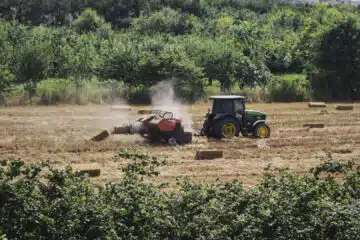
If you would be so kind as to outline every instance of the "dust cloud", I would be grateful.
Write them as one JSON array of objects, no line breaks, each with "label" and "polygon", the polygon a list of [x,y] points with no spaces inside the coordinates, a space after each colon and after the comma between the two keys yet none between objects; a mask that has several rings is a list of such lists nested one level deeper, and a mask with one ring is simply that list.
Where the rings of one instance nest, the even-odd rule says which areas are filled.
[{"label": "dust cloud", "polygon": [[110,106],[108,104],[105,109],[103,106],[103,112],[99,113],[101,115],[101,119],[98,123],[98,127],[107,129],[111,129],[111,128],[129,124],[133,122],[133,116],[131,116],[131,106],[128,105],[125,100],[119,99],[117,100],[112,102]]},{"label": "dust cloud", "polygon": [[[172,112],[174,118],[181,119],[185,131],[191,132],[193,131],[192,126],[193,125],[192,118],[185,104],[182,104],[180,100],[177,99],[174,89],[174,80],[164,80],[152,86],[150,90],[151,96],[151,101],[152,109]],[[126,125],[131,125],[131,130],[130,128],[131,133],[137,133],[141,127],[141,123],[135,121],[139,116],[132,110],[130,105],[128,105],[126,101],[122,99],[117,100],[112,102],[109,109],[104,109],[100,112],[98,112],[98,121],[96,125],[98,129],[99,128],[111,130],[115,127],[120,127]]]},{"label": "dust cloud", "polygon": [[157,110],[168,111],[173,113],[174,118],[182,119],[183,125],[185,131],[193,132],[192,126],[193,124],[191,115],[188,110],[185,104],[182,104],[180,100],[176,99],[176,95],[174,89],[174,80],[164,80],[151,87],[151,94],[152,108]]}]

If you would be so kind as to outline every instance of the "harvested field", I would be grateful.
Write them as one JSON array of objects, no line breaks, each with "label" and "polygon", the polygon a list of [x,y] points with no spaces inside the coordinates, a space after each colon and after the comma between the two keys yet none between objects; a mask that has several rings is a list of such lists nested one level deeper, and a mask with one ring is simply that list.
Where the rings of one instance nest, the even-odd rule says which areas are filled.
[{"label": "harvested field", "polygon": [[[94,142],[87,140],[103,130],[119,126],[136,118],[138,110],[145,107],[134,107],[130,114],[126,111],[115,111],[109,106],[65,106],[43,107],[24,107],[4,108],[0,109],[0,151],[2,158],[21,158],[30,163],[42,160],[48,160],[57,167],[72,164],[76,169],[79,165],[83,169],[101,169],[101,175],[92,180],[97,183],[117,182],[121,177],[121,166],[126,163],[121,160],[115,161],[113,157],[120,148],[135,144],[141,148],[168,158],[168,165],[160,169],[160,176],[158,181],[168,181],[172,187],[177,177],[190,176],[201,182],[213,182],[218,178],[222,180],[230,180],[237,179],[243,182],[247,188],[255,185],[259,180],[264,168],[269,165],[280,168],[287,167],[301,174],[320,162],[327,152],[333,152],[334,159],[341,160],[354,160],[356,164],[360,164],[360,104],[354,104],[354,111],[337,111],[335,105],[328,103],[328,114],[324,115],[319,114],[319,108],[309,108],[306,103],[284,104],[248,104],[248,108],[267,112],[272,134],[271,138],[263,140],[242,137],[229,140],[216,140],[199,137],[193,137],[193,144],[174,148],[166,146],[152,146],[143,141],[141,137],[124,135],[114,135],[101,142]],[[194,122],[193,127],[198,130],[202,125],[203,115],[207,110],[208,104],[197,104],[188,107]],[[197,150],[218,150],[223,151],[223,157],[218,159],[197,161],[195,157]],[[303,128],[307,124],[324,124],[325,128]]]}]

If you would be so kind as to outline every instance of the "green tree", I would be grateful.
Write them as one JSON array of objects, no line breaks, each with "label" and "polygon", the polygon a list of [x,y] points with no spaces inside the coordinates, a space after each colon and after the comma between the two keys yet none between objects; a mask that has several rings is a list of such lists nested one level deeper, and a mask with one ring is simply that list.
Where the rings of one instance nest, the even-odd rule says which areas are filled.
[{"label": "green tree", "polygon": [[0,65],[4,65],[9,63],[10,62],[11,62],[13,55],[13,43],[12,45],[9,35],[10,30],[11,32],[11,28],[10,24],[4,22],[0,22],[0,50],[1,48],[0,55]]},{"label": "green tree", "polygon": [[75,81],[77,93],[77,103],[80,103],[81,88],[83,80],[88,79],[95,75],[98,69],[101,64],[101,59],[97,47],[97,40],[96,36],[88,34],[89,35],[80,35],[74,34],[67,38],[69,39],[64,40],[64,45],[60,49],[60,59],[63,59],[62,67],[66,77],[70,77]]},{"label": "green tree", "polygon": [[52,68],[53,52],[52,46],[50,41],[46,40],[41,40],[34,38],[28,40],[25,44],[18,49],[16,55],[16,64],[15,68],[17,81],[21,83],[25,83],[25,89],[28,91],[30,103],[32,103],[32,99],[36,92],[36,86],[38,82],[47,77],[50,72]]},{"label": "green tree", "polygon": [[186,13],[182,14],[178,11],[174,10],[170,8],[165,8],[161,10],[153,13],[150,16],[142,15],[138,18],[134,20],[132,24],[135,30],[142,34],[152,34],[160,32],[163,33],[171,33],[177,35],[190,34],[199,31],[200,27],[200,20],[195,16],[191,14]]},{"label": "green tree", "polygon": [[14,75],[10,73],[10,72],[7,67],[8,66],[0,65],[0,105],[1,105],[5,103],[5,100],[4,93],[6,93],[10,91],[10,87],[14,79]]},{"label": "green tree", "polygon": [[335,27],[325,34],[320,41],[318,51],[314,61],[314,63],[318,70],[318,73],[313,75],[311,84],[312,83],[315,93],[323,92],[324,96],[331,99],[344,100],[351,100],[360,99],[360,81],[358,77],[360,73],[360,29],[356,26],[356,22],[354,19],[350,19]]},{"label": "green tree", "polygon": [[73,23],[73,26],[76,32],[81,34],[99,31],[100,30],[104,31],[111,28],[109,24],[106,23],[104,19],[100,16],[99,16],[95,10],[87,8],[84,11]]},{"label": "green tree", "polygon": [[[142,81],[145,85],[147,84],[144,80],[139,78],[139,73],[140,55],[137,48],[135,46],[131,41],[131,40],[125,37],[123,38],[117,37],[108,42],[106,46],[102,50],[103,65],[100,69],[100,76],[104,79],[115,79],[134,86],[140,85]],[[146,56],[147,52],[144,52],[142,54]]]},{"label": "green tree", "polygon": [[187,36],[177,44],[182,44],[188,56],[193,59],[197,66],[201,67],[204,71],[204,75],[209,81],[210,86],[214,80],[219,82],[223,91],[231,90],[234,85],[237,84],[242,87],[249,86],[251,87],[263,84],[267,82],[270,76],[270,72],[261,61],[254,61],[244,55],[241,46],[234,39],[224,36],[213,39],[195,36]]}]

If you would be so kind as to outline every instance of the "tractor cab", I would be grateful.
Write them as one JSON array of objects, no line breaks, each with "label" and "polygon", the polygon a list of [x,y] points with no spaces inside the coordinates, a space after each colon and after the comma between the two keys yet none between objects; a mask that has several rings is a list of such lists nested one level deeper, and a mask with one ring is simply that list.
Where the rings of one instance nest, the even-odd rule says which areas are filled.
[{"label": "tractor cab", "polygon": [[231,98],[233,96],[226,96],[222,97],[212,97],[211,99],[213,100],[212,113],[217,114],[231,114],[236,113],[243,114],[243,113],[245,109],[245,98],[240,96],[235,96]]},{"label": "tractor cab", "polygon": [[248,136],[250,132],[256,137],[265,138],[270,136],[270,129],[266,122],[266,114],[261,112],[246,109],[246,97],[233,95],[224,95],[220,96],[213,96],[209,98],[213,101],[212,107],[205,116],[205,120],[201,131],[201,135],[210,136],[220,138],[231,138],[235,136],[239,136],[240,132],[244,136]]}]

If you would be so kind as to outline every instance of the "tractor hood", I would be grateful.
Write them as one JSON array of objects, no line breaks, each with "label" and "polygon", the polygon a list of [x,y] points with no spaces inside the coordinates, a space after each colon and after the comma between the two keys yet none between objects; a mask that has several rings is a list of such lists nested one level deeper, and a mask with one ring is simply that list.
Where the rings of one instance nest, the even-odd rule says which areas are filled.
[{"label": "tractor hood", "polygon": [[258,118],[258,120],[263,119],[261,120],[265,120],[267,115],[265,112],[262,112],[254,110],[247,110],[245,111],[249,119],[250,118]]}]

